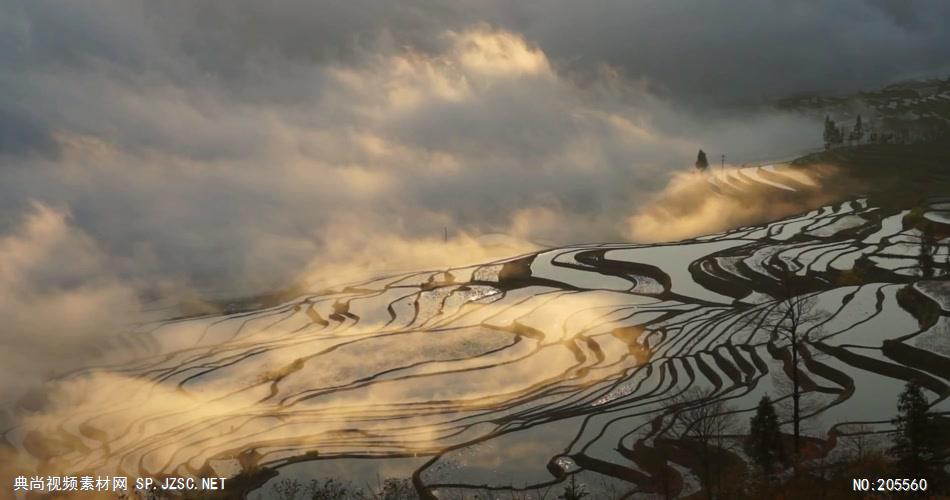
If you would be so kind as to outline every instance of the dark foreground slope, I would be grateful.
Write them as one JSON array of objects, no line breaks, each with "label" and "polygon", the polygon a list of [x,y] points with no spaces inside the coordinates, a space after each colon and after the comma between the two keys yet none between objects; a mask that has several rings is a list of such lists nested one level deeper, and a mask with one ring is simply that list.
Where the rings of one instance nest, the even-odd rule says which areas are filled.
[{"label": "dark foreground slope", "polygon": [[950,195],[950,142],[930,144],[871,144],[834,149],[805,156],[792,162],[792,167],[809,168],[815,165],[829,164],[842,168],[836,181],[849,192],[867,194],[873,204],[889,207],[913,205],[926,197]]}]

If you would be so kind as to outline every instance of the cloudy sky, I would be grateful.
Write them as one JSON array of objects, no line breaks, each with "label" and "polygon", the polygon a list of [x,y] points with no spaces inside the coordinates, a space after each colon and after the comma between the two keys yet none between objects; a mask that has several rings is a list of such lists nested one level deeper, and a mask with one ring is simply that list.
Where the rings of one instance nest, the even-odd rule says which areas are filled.
[{"label": "cloudy sky", "polygon": [[[507,252],[537,244],[635,239],[627,220],[679,170],[689,167],[699,146],[738,161],[790,154],[817,145],[817,129],[805,118],[774,113],[762,104],[801,91],[843,92],[876,87],[904,78],[946,75],[950,69],[950,3],[941,0],[759,1],[672,1],[462,0],[454,2],[404,1],[95,1],[63,2],[0,0],[0,305],[5,345],[29,331],[39,342],[69,334],[77,343],[120,322],[146,290],[215,290],[238,294],[263,290],[309,275],[327,279],[356,269],[442,266],[457,258],[488,259],[483,235],[501,233],[514,237]],[[451,246],[437,247],[447,227]],[[51,309],[69,315],[50,320]]]}]

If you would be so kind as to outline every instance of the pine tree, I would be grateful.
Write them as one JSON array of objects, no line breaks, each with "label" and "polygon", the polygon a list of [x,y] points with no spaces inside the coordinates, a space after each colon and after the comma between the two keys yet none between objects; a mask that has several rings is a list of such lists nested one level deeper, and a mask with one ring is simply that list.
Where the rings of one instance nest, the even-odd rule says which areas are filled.
[{"label": "pine tree", "polygon": [[695,163],[695,167],[700,171],[705,171],[709,165],[706,154],[701,148],[698,153],[696,162]]},{"label": "pine tree", "polygon": [[941,429],[929,412],[929,404],[919,385],[911,381],[907,383],[904,390],[899,397],[898,406],[898,415],[892,422],[895,426],[894,441],[891,449],[900,471],[915,477],[927,477],[932,479],[939,453],[940,433]]},{"label": "pine tree", "polygon": [[786,462],[778,420],[773,404],[768,396],[763,396],[759,403],[755,414],[750,420],[750,435],[749,440],[750,456],[761,470],[763,475],[767,477],[776,471],[777,466]]},{"label": "pine tree", "polygon": [[824,125],[823,138],[826,149],[830,149],[832,145],[836,144],[839,133],[834,121],[829,117],[831,116],[826,115]]},{"label": "pine tree", "polygon": [[859,142],[863,139],[864,135],[863,125],[860,113],[856,118],[855,125],[852,131],[851,135],[854,141]]},{"label": "pine tree", "polygon": [[843,127],[834,126],[834,122],[832,122],[833,126],[834,134],[834,144],[839,145],[843,144],[845,139],[845,132]]}]

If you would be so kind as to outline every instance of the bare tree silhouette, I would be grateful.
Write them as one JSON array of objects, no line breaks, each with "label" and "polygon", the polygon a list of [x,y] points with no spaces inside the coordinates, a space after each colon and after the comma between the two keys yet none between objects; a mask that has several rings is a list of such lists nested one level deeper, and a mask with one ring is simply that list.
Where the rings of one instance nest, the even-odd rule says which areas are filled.
[{"label": "bare tree silhouette", "polygon": [[801,418],[802,414],[801,389],[802,385],[800,367],[802,356],[808,345],[818,333],[822,323],[829,317],[828,313],[818,307],[817,293],[809,291],[803,282],[797,279],[793,271],[786,262],[779,260],[777,266],[778,274],[776,278],[778,297],[769,310],[763,326],[770,334],[770,342],[777,348],[790,350],[790,362],[786,369],[792,384],[792,404],[793,444],[794,458],[797,458],[801,450]]},{"label": "bare tree silhouette", "polygon": [[725,489],[723,480],[728,468],[727,454],[735,445],[731,438],[738,430],[738,420],[733,409],[710,389],[690,388],[671,399],[668,408],[674,413],[667,432],[682,443],[694,449],[700,466],[700,480],[707,499],[723,498]]}]

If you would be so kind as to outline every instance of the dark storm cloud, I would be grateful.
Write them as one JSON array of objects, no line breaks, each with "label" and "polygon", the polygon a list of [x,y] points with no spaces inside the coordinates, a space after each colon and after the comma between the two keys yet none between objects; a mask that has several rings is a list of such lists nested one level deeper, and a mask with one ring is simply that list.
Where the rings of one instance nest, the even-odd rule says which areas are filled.
[{"label": "dark storm cloud", "polygon": [[950,4],[941,0],[804,2],[726,0],[715,2],[697,0],[572,2],[567,0],[528,0],[520,2],[468,1],[449,3],[414,0],[391,2],[360,0],[345,2],[177,2],[145,5],[104,3],[97,6],[37,3],[24,8],[34,29],[45,33],[35,49],[41,59],[71,63],[91,56],[125,64],[154,65],[168,70],[168,63],[154,53],[154,43],[162,44],[188,59],[193,67],[228,80],[254,77],[262,59],[277,59],[305,65],[353,57],[382,38],[432,51],[440,45],[438,33],[485,21],[525,35],[560,65],[585,68],[606,62],[621,67],[630,79],[644,78],[656,90],[686,101],[718,104],[778,97],[803,90],[847,90],[886,83],[902,77],[950,70],[950,35],[943,20],[950,16]]},{"label": "dark storm cloud", "polygon": [[950,3],[940,0],[914,0],[906,2],[858,0],[832,2],[812,1],[704,1],[700,0],[571,2],[567,0],[528,0],[524,2],[496,2],[495,21],[539,42],[548,54],[582,66],[605,61],[622,67],[630,78],[645,78],[656,90],[693,103],[718,104],[770,99],[801,91],[835,91],[874,87],[904,77],[950,73],[950,32],[945,21],[950,15]]},{"label": "dark storm cloud", "polygon": [[[321,86],[310,69],[330,61],[350,61],[384,45],[438,52],[446,42],[439,34],[486,21],[519,34],[538,45],[558,68],[587,72],[603,63],[615,65],[631,80],[643,80],[653,92],[680,103],[718,105],[771,99],[802,91],[833,91],[872,87],[904,77],[950,72],[950,33],[943,20],[950,16],[950,4],[940,0],[905,1],[855,0],[841,2],[655,1],[609,1],[582,3],[560,0],[528,0],[521,2],[466,1],[448,4],[421,0],[325,2],[290,1],[267,3],[240,0],[235,2],[4,2],[0,7],[0,91],[31,109],[36,119],[24,125],[33,132],[49,123],[96,129],[98,114],[85,109],[61,110],[83,99],[44,87],[38,76],[66,79],[80,76],[75,93],[108,92],[93,75],[124,79],[131,85],[199,86],[228,106],[228,98],[291,107],[318,94]],[[158,141],[150,130],[111,114],[114,131],[149,136],[148,141]],[[7,150],[21,142],[8,125],[2,128]],[[193,146],[211,155],[208,144]],[[167,137],[175,147],[190,147]]]},{"label": "dark storm cloud", "polygon": [[[644,78],[657,91],[688,101],[718,104],[779,97],[795,91],[851,89],[882,84],[907,76],[950,71],[950,34],[944,21],[950,14],[950,4],[941,0],[804,2],[726,0],[713,2],[699,0],[574,2],[567,0],[484,1],[438,2],[421,0],[324,2],[290,1],[265,3],[242,0],[234,1],[140,3],[136,2],[85,2],[79,3],[13,2],[4,7],[6,31],[28,38],[5,46],[5,61],[15,52],[31,65],[54,64],[75,65],[98,61],[156,70],[169,78],[194,78],[190,70],[217,77],[238,93],[243,79],[254,78],[274,60],[307,66],[331,60],[352,59],[382,38],[432,51],[441,44],[438,33],[485,21],[525,35],[561,66],[584,68],[607,62],[620,67],[632,79]],[[288,97],[287,93],[274,92],[268,99]]]}]

